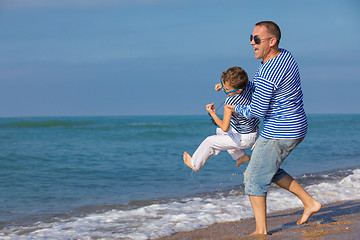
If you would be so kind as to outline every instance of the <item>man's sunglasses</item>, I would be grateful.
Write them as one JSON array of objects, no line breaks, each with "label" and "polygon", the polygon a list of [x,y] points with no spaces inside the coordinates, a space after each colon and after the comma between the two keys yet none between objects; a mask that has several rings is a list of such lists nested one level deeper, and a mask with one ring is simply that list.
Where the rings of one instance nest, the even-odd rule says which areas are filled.
[{"label": "man's sunglasses", "polygon": [[253,36],[251,33],[250,38],[250,43],[253,39],[255,43],[256,44],[260,44],[262,40],[270,39],[273,38],[273,37],[261,39],[257,36]]}]

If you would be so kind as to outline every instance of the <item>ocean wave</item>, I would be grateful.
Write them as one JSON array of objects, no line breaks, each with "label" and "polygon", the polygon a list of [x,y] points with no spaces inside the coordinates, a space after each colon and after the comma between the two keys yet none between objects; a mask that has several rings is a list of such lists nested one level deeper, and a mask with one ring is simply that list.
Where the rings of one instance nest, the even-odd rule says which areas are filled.
[{"label": "ocean wave", "polygon": [[89,120],[78,121],[58,120],[52,120],[36,121],[30,120],[28,121],[21,121],[11,122],[0,124],[0,128],[6,128],[10,127],[15,128],[46,128],[63,127],[67,127],[67,128],[71,127],[86,126],[94,124],[94,122]]},{"label": "ocean wave", "polygon": [[[144,203],[131,203],[140,207],[124,209],[124,205],[119,209],[115,208],[108,211],[99,211],[81,216],[75,216],[67,218],[57,218],[52,221],[40,222],[25,226],[11,226],[0,230],[0,238],[5,239],[89,239],[95,238],[104,239],[152,239],[173,234],[180,231],[187,231],[205,227],[214,223],[238,220],[254,216],[248,199],[240,189],[187,197],[165,201],[155,201]],[[338,201],[360,199],[360,167],[347,172],[347,176],[344,170],[340,175],[325,173],[317,175],[318,181],[305,187],[308,192],[323,204]],[[276,187],[272,187],[268,195],[267,199],[268,213],[302,206],[300,200],[288,192]],[[310,177],[304,176],[300,180]]]},{"label": "ocean wave", "polygon": [[107,131],[108,130],[114,131],[115,130],[124,130],[128,131],[137,130],[145,130],[143,131],[152,130],[159,130],[166,131],[163,129],[181,129],[185,127],[190,128],[204,128],[211,126],[210,124],[204,124],[204,122],[185,123],[179,122],[153,121],[135,122],[132,120],[127,121],[123,119],[116,120],[112,119],[93,120],[85,119],[75,119],[71,120],[67,119],[43,119],[45,120],[35,118],[25,119],[23,120],[18,118],[16,119],[2,119],[0,122],[0,129],[10,128],[14,129],[19,128],[19,129],[26,128],[69,128]]}]

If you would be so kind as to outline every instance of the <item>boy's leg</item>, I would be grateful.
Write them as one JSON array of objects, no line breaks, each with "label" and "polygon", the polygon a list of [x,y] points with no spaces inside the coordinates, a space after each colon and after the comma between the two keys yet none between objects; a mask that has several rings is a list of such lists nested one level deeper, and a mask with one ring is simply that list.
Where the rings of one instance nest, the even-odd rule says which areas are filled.
[{"label": "boy's leg", "polygon": [[242,164],[246,162],[250,161],[250,156],[246,154],[244,150],[240,149],[238,145],[237,144],[237,148],[235,148],[227,150],[227,151],[231,156],[236,162],[236,167],[238,167]]},{"label": "boy's leg", "polygon": [[[233,158],[233,159],[237,161],[236,166],[237,167],[246,162],[250,161],[250,156],[246,154],[244,150],[242,149],[247,149],[252,147],[256,141],[258,137],[258,131],[252,133],[246,134],[242,134],[238,133],[234,130],[233,132],[228,135],[237,143],[238,147],[234,149],[228,150],[228,152]],[[228,131],[232,131],[232,128],[231,130]]]},{"label": "boy's leg", "polygon": [[300,225],[308,221],[308,220],[313,214],[321,209],[321,203],[317,201],[307,193],[305,189],[300,186],[288,173],[286,176],[279,180],[275,182],[277,185],[289,191],[298,197],[302,202],[304,206],[304,211],[302,217],[296,224]]},{"label": "boy's leg", "polygon": [[195,171],[199,171],[204,165],[209,158],[213,155],[217,155],[220,151],[223,151],[235,148],[237,147],[236,143],[227,135],[214,135],[207,137],[200,145],[195,152],[192,157],[186,152],[184,153],[183,157],[185,164],[191,168]]},{"label": "boy's leg", "polygon": [[190,154],[186,151],[185,151],[183,155],[183,157],[184,163],[194,171],[196,172],[200,170],[195,169],[192,164],[191,161],[192,163],[192,158]]},{"label": "boy's leg", "polygon": [[244,155],[237,160],[236,165],[237,168],[242,164],[246,162],[249,162],[251,158],[250,157],[250,156],[245,153]]}]

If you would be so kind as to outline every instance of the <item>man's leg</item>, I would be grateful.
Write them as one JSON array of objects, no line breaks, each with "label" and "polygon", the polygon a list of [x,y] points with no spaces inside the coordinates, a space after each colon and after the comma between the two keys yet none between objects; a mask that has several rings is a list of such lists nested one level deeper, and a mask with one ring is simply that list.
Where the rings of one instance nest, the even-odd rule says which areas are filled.
[{"label": "man's leg", "polygon": [[245,193],[249,195],[250,200],[254,214],[256,226],[255,231],[251,235],[260,234],[267,234],[266,211],[266,198],[267,192],[272,180],[273,176],[278,171],[279,165],[277,160],[276,141],[265,139],[260,136],[255,145],[255,147],[252,153],[251,159],[244,174]]},{"label": "man's leg", "polygon": [[[286,188],[286,186],[300,196],[304,197],[300,191],[299,187],[285,180],[288,179],[287,174],[284,170],[280,169],[280,166],[284,160],[297,145],[301,142],[303,138],[299,139],[284,140],[272,139],[266,139],[259,137],[256,143],[249,163],[244,175],[245,193],[250,195],[250,200],[252,204],[256,222],[256,231],[252,234],[267,234],[266,221],[266,195],[271,182],[279,182],[279,184]],[[305,214],[300,223],[303,223],[304,219],[306,221]],[[307,209],[307,215],[312,212]]]},{"label": "man's leg", "polygon": [[250,195],[249,197],[254,212],[256,225],[256,229],[254,233],[253,233],[250,235],[265,234],[266,236],[267,232],[267,228],[266,219],[267,215],[266,210],[266,197],[256,196],[254,196]]},{"label": "man's leg", "polygon": [[308,194],[305,189],[300,186],[288,173],[286,176],[279,180],[275,182],[276,184],[285,189],[289,191],[298,197],[302,202],[304,206],[304,211],[302,217],[296,224],[300,225],[308,221],[308,220],[313,214],[321,209],[321,203],[317,201]]}]

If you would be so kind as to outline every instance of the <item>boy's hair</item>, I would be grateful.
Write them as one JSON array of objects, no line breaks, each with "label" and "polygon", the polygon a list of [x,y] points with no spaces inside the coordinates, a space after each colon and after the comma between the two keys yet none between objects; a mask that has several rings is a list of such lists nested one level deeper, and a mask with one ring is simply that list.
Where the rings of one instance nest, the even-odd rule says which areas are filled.
[{"label": "boy's hair", "polygon": [[243,88],[247,86],[249,82],[247,73],[240,67],[232,67],[223,72],[221,77],[223,82],[223,83],[228,82],[230,86],[231,86],[235,89],[239,89]]},{"label": "boy's hair", "polygon": [[263,21],[256,23],[255,26],[264,26],[266,27],[269,34],[274,37],[278,40],[276,44],[279,45],[279,44],[281,37],[281,32],[279,26],[275,23],[271,21]]}]

